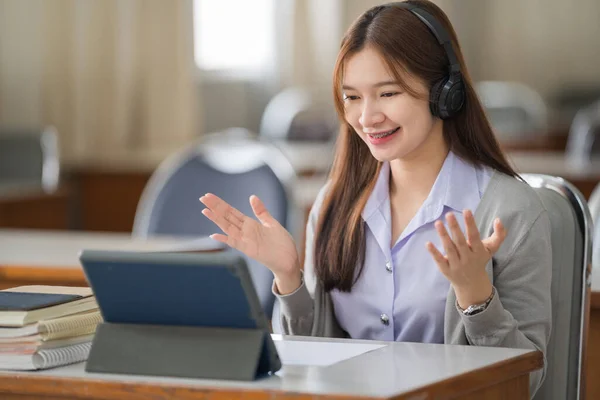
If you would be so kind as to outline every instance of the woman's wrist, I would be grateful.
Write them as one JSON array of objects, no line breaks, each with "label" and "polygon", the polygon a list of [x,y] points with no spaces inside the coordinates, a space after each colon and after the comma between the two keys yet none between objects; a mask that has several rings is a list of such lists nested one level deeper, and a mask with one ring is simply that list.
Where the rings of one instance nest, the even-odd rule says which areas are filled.
[{"label": "woman's wrist", "polygon": [[467,288],[454,288],[457,300],[458,306],[462,309],[466,309],[470,306],[484,303],[492,295],[493,291],[493,286],[487,277],[481,284],[472,285]]},{"label": "woman's wrist", "polygon": [[295,270],[289,273],[281,273],[275,274],[275,283],[277,290],[280,295],[285,295],[290,294],[297,290],[301,286],[302,282],[302,275],[299,267],[295,269]]}]

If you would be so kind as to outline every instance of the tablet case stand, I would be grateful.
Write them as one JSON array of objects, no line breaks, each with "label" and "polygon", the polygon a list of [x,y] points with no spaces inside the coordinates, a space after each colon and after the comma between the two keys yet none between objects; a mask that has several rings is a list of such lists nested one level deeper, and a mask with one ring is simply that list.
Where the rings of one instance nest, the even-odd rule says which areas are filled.
[{"label": "tablet case stand", "polygon": [[269,352],[275,348],[269,333],[261,329],[243,329],[223,328],[112,323],[105,322],[98,325],[85,369],[89,372],[182,377],[190,378],[241,380],[248,381],[275,371],[270,371]]}]

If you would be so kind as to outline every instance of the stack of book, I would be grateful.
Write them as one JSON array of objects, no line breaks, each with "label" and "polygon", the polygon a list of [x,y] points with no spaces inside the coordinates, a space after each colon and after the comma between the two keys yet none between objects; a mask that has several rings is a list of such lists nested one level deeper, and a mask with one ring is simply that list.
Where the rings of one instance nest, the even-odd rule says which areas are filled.
[{"label": "stack of book", "polygon": [[101,321],[101,315],[94,297],[90,288],[51,286],[21,286],[0,291],[0,369],[21,370],[31,370],[44,369],[83,361],[87,359],[96,327]]}]

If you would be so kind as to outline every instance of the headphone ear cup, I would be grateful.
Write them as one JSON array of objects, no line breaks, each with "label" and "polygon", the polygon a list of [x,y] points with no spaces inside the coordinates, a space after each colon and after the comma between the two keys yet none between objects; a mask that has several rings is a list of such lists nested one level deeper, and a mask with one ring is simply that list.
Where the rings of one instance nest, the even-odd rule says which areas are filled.
[{"label": "headphone ear cup", "polygon": [[446,77],[434,83],[430,91],[430,108],[431,112],[434,117],[441,117],[440,112],[441,105],[440,104],[440,96],[442,91],[447,81]]},{"label": "headphone ear cup", "polygon": [[449,78],[441,79],[433,85],[430,94],[430,109],[433,116],[443,119],[447,119],[452,117],[460,111],[465,101],[465,95],[464,84],[460,76],[450,76]]},{"label": "headphone ear cup", "polygon": [[[462,108],[465,102],[465,90],[463,81],[460,79],[455,81],[453,80],[443,100],[445,109],[445,113],[447,117],[451,117],[457,114]],[[440,113],[444,114],[444,110]]]}]

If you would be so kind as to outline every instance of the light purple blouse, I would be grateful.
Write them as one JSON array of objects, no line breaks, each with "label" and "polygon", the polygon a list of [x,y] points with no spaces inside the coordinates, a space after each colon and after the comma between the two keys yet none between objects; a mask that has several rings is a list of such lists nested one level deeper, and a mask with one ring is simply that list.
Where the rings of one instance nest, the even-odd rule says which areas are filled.
[{"label": "light purple blouse", "polygon": [[394,245],[390,248],[392,227],[389,191],[389,163],[384,164],[375,186],[361,215],[366,223],[366,247],[364,269],[360,278],[354,285],[350,293],[333,290],[331,294],[336,317],[342,328],[353,338],[393,341],[444,343],[444,310],[450,283],[441,273],[425,246],[426,241],[431,241],[443,253],[443,248],[433,223],[439,219],[446,223],[444,216],[449,211],[455,212],[460,225],[464,230],[463,209],[475,211],[492,174],[490,168],[476,168],[450,152],[447,157],[429,195]]}]

